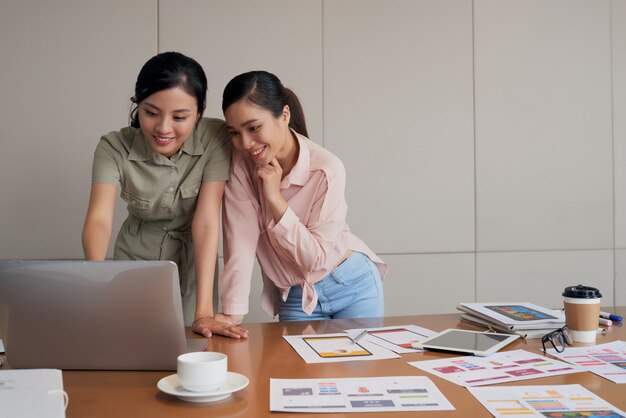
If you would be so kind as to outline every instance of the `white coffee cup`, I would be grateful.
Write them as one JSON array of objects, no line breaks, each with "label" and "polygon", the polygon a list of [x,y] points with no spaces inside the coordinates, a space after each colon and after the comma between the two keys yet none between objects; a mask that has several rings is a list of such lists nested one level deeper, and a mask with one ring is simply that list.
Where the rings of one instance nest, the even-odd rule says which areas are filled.
[{"label": "white coffee cup", "polygon": [[217,390],[223,385],[227,378],[227,355],[217,352],[193,352],[180,355],[177,359],[177,375],[182,387],[188,391],[197,392],[209,392]]}]

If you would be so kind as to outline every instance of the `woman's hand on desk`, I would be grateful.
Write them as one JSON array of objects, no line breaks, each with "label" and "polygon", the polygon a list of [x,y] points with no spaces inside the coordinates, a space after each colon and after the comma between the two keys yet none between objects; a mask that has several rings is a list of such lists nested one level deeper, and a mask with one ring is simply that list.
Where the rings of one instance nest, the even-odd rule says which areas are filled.
[{"label": "woman's hand on desk", "polygon": [[240,326],[239,324],[243,318],[242,316],[237,323],[236,320],[239,317],[220,314],[216,314],[214,318],[208,317],[203,318],[194,322],[192,328],[194,332],[204,336],[204,337],[209,338],[214,334],[221,335],[233,338],[248,338],[248,331]]}]

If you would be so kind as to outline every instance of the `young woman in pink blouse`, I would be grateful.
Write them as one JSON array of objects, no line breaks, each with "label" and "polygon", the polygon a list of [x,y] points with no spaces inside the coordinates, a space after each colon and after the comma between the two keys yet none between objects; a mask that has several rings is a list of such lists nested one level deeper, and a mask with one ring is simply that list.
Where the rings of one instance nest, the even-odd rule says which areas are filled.
[{"label": "young woman in pink blouse", "polygon": [[259,262],[264,283],[262,306],[272,316],[279,315],[279,320],[284,321],[383,316],[383,292],[381,280],[387,269],[385,263],[351,232],[346,222],[347,205],[344,194],[346,177],[343,164],[335,155],[307,138],[306,124],[298,98],[274,75],[263,71],[253,71],[239,75],[230,81],[224,90],[222,107],[234,149],[230,180],[226,186],[223,209],[224,247],[225,266],[219,281],[219,294],[222,313],[195,324],[196,328],[213,328],[218,320],[238,325],[248,311],[250,284],[255,256]]}]

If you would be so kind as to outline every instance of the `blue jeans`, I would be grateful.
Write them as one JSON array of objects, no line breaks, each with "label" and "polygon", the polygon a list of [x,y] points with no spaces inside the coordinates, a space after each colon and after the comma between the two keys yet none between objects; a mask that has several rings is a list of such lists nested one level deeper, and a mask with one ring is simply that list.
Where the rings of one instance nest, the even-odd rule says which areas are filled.
[{"label": "blue jeans", "polygon": [[361,253],[355,252],[328,275],[314,285],[318,298],[318,303],[311,315],[307,315],[302,309],[302,286],[292,286],[289,292],[287,300],[279,304],[279,321],[320,320],[346,318],[380,317],[384,316],[384,295],[379,270],[367,256]]}]

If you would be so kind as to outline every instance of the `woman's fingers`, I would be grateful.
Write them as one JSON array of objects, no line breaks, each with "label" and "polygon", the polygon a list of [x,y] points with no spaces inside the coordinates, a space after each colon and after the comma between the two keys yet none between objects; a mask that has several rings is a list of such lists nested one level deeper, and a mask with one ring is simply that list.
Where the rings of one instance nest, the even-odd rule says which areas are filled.
[{"label": "woman's fingers", "polygon": [[[202,335],[207,338],[211,338],[214,334],[226,336],[233,338],[248,338],[248,331],[240,326],[230,323],[229,321],[219,320],[212,318],[205,318],[195,323],[192,328],[195,333]],[[220,314],[220,319],[228,319],[228,317]]]},{"label": "woman's fingers", "polygon": [[230,337],[239,339],[240,338],[248,338],[248,331],[238,326],[231,326],[226,328],[225,328],[223,333],[222,334],[222,335]]}]

